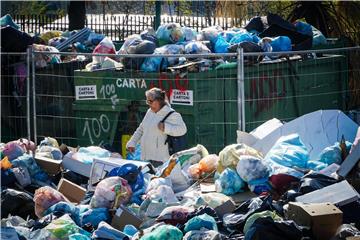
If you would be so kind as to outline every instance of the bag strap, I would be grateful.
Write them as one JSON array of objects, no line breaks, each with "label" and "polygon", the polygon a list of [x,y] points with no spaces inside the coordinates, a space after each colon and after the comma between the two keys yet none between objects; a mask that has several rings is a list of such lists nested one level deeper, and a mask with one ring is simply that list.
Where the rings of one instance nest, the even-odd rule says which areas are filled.
[{"label": "bag strap", "polygon": [[173,113],[176,111],[171,111],[159,122],[164,123],[167,118]]}]

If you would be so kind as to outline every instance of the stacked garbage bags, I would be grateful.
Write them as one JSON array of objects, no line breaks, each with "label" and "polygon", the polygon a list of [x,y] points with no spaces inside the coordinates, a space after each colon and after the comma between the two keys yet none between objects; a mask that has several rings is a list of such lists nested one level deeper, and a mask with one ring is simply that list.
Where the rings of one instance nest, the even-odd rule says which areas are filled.
[{"label": "stacked garbage bags", "polygon": [[[7,15],[1,18],[1,47],[3,52],[24,52],[29,45],[33,45],[36,52],[52,52],[48,54],[39,54],[36,60],[36,67],[43,68],[50,64],[55,64],[70,61],[79,61],[87,58],[80,53],[109,54],[119,55],[111,57],[94,56],[91,63],[86,66],[86,70],[93,71],[103,69],[119,69],[140,70],[146,72],[152,72],[167,71],[169,67],[179,66],[200,61],[200,69],[206,70],[214,67],[234,60],[230,58],[221,58],[222,61],[204,58],[189,59],[173,57],[162,57],[157,55],[191,54],[228,53],[236,52],[240,46],[245,52],[284,52],[310,49],[317,46],[326,44],[326,39],[321,32],[309,24],[299,20],[293,23],[287,21],[275,14],[269,14],[265,16],[257,16],[251,19],[246,25],[239,28],[235,27],[225,30],[218,26],[213,26],[202,29],[198,32],[191,28],[177,23],[169,23],[163,24],[155,31],[151,28],[144,31],[127,37],[118,52],[114,43],[104,35],[96,33],[88,28],[71,31],[49,31],[33,36],[19,30],[19,26]],[[251,62],[264,61],[270,61],[279,57],[279,55],[270,54],[260,58],[247,57]],[[55,53],[65,51],[75,52],[79,55],[67,56],[60,56]],[[140,54],[154,55],[150,57],[135,56]]]},{"label": "stacked garbage bags", "polygon": [[[1,239],[179,239],[345,239],[350,236],[360,236],[360,201],[359,188],[360,132],[359,127],[341,112],[330,111],[322,113],[316,112],[288,123],[269,126],[277,121],[272,120],[250,133],[243,133],[258,140],[254,141],[245,140],[226,146],[217,154],[211,153],[201,144],[176,153],[156,169],[149,162],[122,159],[120,155],[103,147],[94,146],[73,148],[60,143],[54,138],[46,137],[38,145],[26,139],[19,139],[1,145]],[[316,119],[320,114],[327,125],[318,131],[301,130],[295,126],[297,122],[304,123],[304,119]],[[335,135],[328,131],[333,130],[332,123],[339,127]],[[326,139],[306,137],[325,134]],[[278,139],[273,142],[266,140],[274,137]],[[292,128],[298,129],[297,133],[290,132]],[[90,166],[90,176],[85,170]]]}]

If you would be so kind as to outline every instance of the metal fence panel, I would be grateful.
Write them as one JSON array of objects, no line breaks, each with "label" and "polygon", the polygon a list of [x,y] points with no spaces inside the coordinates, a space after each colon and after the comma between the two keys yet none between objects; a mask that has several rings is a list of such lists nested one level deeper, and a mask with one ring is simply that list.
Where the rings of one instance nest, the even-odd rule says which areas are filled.
[{"label": "metal fence panel", "polygon": [[7,53],[1,52],[1,128],[0,141],[5,142],[20,138],[26,138],[30,139],[30,124],[29,120],[30,116],[30,62],[29,54],[25,53]]}]

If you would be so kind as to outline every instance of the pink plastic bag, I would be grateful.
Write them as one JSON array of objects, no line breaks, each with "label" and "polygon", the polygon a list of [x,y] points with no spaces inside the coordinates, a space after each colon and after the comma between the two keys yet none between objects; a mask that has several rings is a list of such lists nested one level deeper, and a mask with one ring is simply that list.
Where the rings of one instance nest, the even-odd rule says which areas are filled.
[{"label": "pink plastic bag", "polygon": [[[116,53],[114,44],[113,43],[110,39],[106,37],[97,45],[93,52],[93,53],[104,54],[114,54]],[[93,56],[93,63],[101,63],[104,61],[105,57],[106,56]]]},{"label": "pink plastic bag", "polygon": [[55,204],[62,201],[69,202],[67,198],[61,193],[50,187],[46,186],[40,188],[36,190],[34,195],[35,209],[35,213],[39,218],[43,217],[43,213],[50,207]]}]

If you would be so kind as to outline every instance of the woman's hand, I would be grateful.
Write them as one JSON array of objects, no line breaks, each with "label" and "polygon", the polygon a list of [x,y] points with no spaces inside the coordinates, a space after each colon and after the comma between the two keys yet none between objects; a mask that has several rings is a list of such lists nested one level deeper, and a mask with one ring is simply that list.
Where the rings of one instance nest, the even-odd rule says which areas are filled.
[{"label": "woman's hand", "polygon": [[163,132],[164,132],[164,130],[165,126],[163,122],[159,122],[158,127],[159,130]]},{"label": "woman's hand", "polygon": [[128,147],[127,150],[131,153],[135,152],[135,147]]}]

